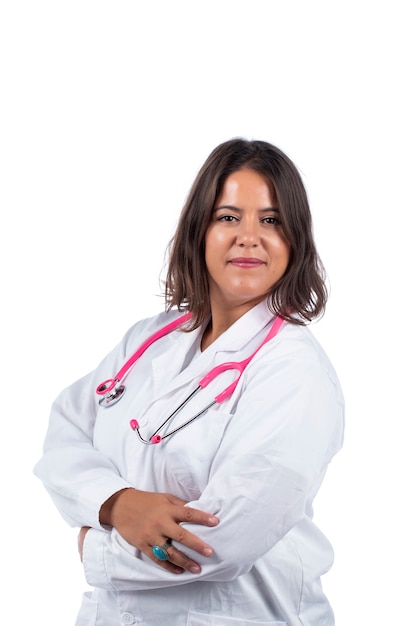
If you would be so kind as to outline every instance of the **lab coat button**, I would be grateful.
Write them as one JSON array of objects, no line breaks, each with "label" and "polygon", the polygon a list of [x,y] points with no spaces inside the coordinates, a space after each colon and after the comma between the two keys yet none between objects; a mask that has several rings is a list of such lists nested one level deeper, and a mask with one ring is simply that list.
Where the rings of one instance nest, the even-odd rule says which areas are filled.
[{"label": "lab coat button", "polygon": [[127,625],[131,625],[135,623],[136,621],[134,615],[128,612],[126,612],[122,614],[122,624],[123,626]]}]

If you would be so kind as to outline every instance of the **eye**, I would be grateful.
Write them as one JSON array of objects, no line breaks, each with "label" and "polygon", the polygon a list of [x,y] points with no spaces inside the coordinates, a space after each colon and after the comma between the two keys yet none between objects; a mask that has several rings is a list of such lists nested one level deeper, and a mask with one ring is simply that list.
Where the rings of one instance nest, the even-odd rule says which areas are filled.
[{"label": "eye", "polygon": [[263,217],[262,222],[268,224],[275,226],[281,225],[282,222],[281,221],[278,217],[272,216],[268,216],[264,218]]},{"label": "eye", "polygon": [[228,214],[224,215],[218,216],[217,221],[222,222],[228,222],[237,221],[238,218],[235,216]]}]

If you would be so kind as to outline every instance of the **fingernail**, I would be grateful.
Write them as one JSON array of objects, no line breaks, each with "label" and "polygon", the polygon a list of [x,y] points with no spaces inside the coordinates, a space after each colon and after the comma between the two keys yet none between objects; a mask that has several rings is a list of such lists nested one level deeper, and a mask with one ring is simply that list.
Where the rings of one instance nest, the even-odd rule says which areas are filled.
[{"label": "fingernail", "polygon": [[190,571],[195,574],[198,574],[200,571],[200,567],[196,565],[192,565],[194,566],[191,566]]},{"label": "fingernail", "polygon": [[207,547],[203,549],[203,555],[208,557],[212,555],[212,549],[208,547]]},{"label": "fingernail", "polygon": [[218,519],[217,518],[212,516],[213,517],[209,517],[209,520],[208,518],[209,523],[214,525],[218,523]]}]

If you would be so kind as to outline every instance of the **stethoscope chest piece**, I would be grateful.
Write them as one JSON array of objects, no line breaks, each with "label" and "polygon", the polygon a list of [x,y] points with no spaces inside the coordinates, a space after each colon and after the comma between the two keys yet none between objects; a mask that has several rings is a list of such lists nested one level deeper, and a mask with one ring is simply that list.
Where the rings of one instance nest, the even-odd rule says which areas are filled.
[{"label": "stethoscope chest piece", "polygon": [[106,408],[111,406],[117,403],[122,397],[125,391],[125,385],[121,385],[108,393],[99,399],[99,403],[102,407]]}]

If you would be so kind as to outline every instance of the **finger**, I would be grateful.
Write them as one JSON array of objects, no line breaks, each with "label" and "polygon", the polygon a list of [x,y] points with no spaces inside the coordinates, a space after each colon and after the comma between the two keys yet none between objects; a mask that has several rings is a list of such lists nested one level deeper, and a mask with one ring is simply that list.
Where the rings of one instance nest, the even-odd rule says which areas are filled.
[{"label": "finger", "polygon": [[162,561],[156,558],[151,551],[150,557],[157,565],[170,572],[174,574],[182,574],[184,571],[184,569],[174,564],[169,561]]},{"label": "finger", "polygon": [[171,572],[175,574],[183,573],[184,569],[173,562],[171,558],[173,556],[169,552],[171,545],[171,540],[167,539],[164,543],[158,544],[154,544],[151,549],[152,556],[151,557],[154,562],[164,569]]},{"label": "finger", "polygon": [[176,542],[195,551],[205,557],[209,557],[213,555],[213,550],[211,546],[189,531],[180,525],[176,525],[171,529],[170,534],[171,539]]},{"label": "finger", "polygon": [[187,501],[179,498],[175,496],[172,494],[166,494],[167,497],[170,503],[181,506],[185,506],[187,503]]},{"label": "finger", "polygon": [[191,559],[186,555],[171,545],[167,550],[169,562],[180,569],[188,571],[194,574],[197,574],[201,572],[201,566],[195,561]]},{"label": "finger", "polygon": [[165,548],[167,559],[165,560],[157,557],[152,548],[152,560],[159,565],[168,571],[177,574],[181,573],[185,570],[189,571],[194,574],[197,574],[202,570],[199,564],[187,556],[179,550],[171,545]]},{"label": "finger", "polygon": [[197,509],[191,508],[192,507],[180,506],[176,511],[177,519],[176,521],[186,522],[196,524],[200,524],[208,526],[215,526],[219,523],[219,519],[216,516]]}]

